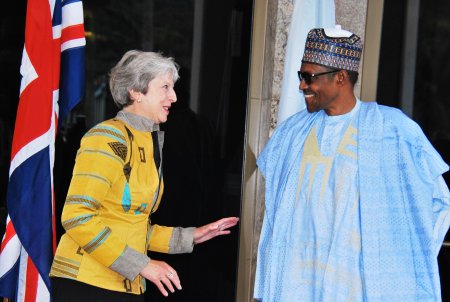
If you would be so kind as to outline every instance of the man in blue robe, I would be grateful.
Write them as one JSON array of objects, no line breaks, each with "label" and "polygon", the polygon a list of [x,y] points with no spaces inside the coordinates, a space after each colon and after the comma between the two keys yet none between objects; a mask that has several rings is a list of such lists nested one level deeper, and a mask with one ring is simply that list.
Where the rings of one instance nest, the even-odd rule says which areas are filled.
[{"label": "man in blue robe", "polygon": [[450,223],[450,194],[442,175],[448,170],[448,166],[427,139],[418,125],[397,109],[379,105],[374,102],[361,102],[354,94],[353,89],[358,77],[358,70],[362,49],[362,40],[356,35],[344,30],[334,29],[314,29],[309,32],[299,73],[300,89],[304,92],[307,108],[280,124],[256,162],[266,181],[265,205],[266,209],[259,244],[254,296],[257,300],[265,302],[330,301],[403,301],[441,301],[440,285],[437,256]]}]

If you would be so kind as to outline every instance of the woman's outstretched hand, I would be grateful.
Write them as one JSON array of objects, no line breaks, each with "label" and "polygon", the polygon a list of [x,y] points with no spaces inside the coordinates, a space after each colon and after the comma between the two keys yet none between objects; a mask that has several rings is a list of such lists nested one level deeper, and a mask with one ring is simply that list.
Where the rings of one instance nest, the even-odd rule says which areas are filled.
[{"label": "woman's outstretched hand", "polygon": [[[179,290],[181,290],[181,284],[177,272],[169,265],[165,262],[151,259],[148,263],[142,270],[140,273],[143,277],[149,280],[157,286],[160,291],[164,296],[168,296],[168,290],[173,293],[175,290],[174,286]],[[194,232],[194,243],[197,244],[207,241],[217,236],[230,234],[229,228],[234,226],[238,223],[239,219],[238,217],[227,217],[201,227],[196,228]]]},{"label": "woman's outstretched hand", "polygon": [[234,226],[238,223],[239,219],[238,217],[226,217],[228,218],[223,218],[215,222],[213,222],[204,226],[196,228],[194,232],[194,243],[197,244],[204,242],[213,238],[217,236],[230,234],[230,230],[227,229]]},{"label": "woman's outstretched hand", "polygon": [[140,273],[143,277],[149,280],[156,285],[162,294],[167,297],[168,295],[166,288],[170,290],[171,294],[175,292],[174,285],[178,290],[182,290],[179,278],[176,271],[169,265],[165,262],[151,259],[148,263],[142,270]]}]

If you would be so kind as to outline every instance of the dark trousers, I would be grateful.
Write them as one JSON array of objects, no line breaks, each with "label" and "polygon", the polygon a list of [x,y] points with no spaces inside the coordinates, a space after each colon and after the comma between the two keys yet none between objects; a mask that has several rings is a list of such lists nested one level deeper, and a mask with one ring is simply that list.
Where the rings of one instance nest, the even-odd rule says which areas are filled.
[{"label": "dark trousers", "polygon": [[64,278],[51,278],[52,284],[52,294],[53,302],[101,302],[105,301],[110,302],[144,302],[144,295],[142,294],[138,295],[127,293],[108,290],[73,280]]}]

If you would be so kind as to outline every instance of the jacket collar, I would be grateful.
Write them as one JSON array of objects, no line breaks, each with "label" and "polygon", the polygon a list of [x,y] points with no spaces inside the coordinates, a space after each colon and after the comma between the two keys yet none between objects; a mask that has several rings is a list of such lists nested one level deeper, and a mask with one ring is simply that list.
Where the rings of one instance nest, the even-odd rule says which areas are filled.
[{"label": "jacket collar", "polygon": [[152,121],[151,120],[139,115],[137,115],[133,113],[122,110],[117,113],[116,118],[128,124],[135,129],[141,131],[145,131],[150,132],[155,131],[159,131],[159,124],[157,124]]}]

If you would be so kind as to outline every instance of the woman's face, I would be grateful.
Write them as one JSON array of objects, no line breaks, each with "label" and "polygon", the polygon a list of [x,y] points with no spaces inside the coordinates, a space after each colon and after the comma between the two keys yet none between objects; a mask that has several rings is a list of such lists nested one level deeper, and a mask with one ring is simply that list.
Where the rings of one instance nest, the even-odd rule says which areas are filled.
[{"label": "woman's face", "polygon": [[157,77],[148,83],[148,90],[146,94],[139,93],[140,95],[138,101],[133,103],[137,106],[138,113],[158,124],[166,122],[167,120],[172,103],[176,102],[177,100],[176,94],[174,90],[174,82],[171,74],[166,74],[166,75]]}]

